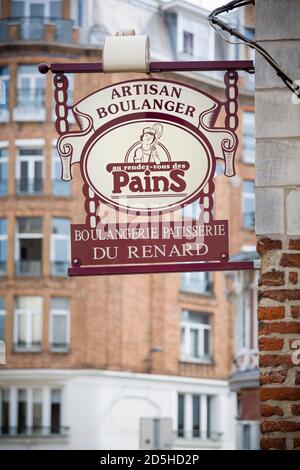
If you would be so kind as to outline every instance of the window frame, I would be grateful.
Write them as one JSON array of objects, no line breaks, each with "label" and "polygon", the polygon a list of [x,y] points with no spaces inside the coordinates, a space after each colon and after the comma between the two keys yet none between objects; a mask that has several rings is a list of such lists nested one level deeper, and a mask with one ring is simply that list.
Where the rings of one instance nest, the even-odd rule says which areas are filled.
[{"label": "window frame", "polygon": [[70,238],[70,234],[63,234],[53,233],[53,225],[54,219],[68,220],[70,226],[71,221],[69,218],[65,217],[57,217],[53,216],[51,220],[52,223],[51,228],[50,254],[51,268],[51,272],[52,276],[59,277],[64,277],[68,274],[66,273],[61,274],[56,271],[55,272],[54,264],[57,262],[61,262],[55,258],[55,242],[58,240],[65,240],[67,243],[67,253],[66,260],[60,261],[67,264],[71,263],[70,262],[71,256]]},{"label": "window frame", "polygon": [[[235,303],[236,307],[236,330],[235,353],[237,357],[241,356],[253,351],[256,352],[258,349],[258,328],[256,327],[257,323],[257,285],[259,274],[255,271],[252,282],[246,284],[245,277],[245,273],[240,272],[236,274],[239,287]],[[245,342],[242,341],[243,337],[245,337]],[[245,326],[245,332],[244,329],[244,324]]]},{"label": "window frame", "polygon": [[62,426],[62,411],[63,397],[63,393],[61,388],[59,387],[54,387],[54,386],[50,388],[50,435],[55,435],[58,433],[52,431],[53,427],[52,416],[52,405],[57,403],[52,400],[52,392],[57,391],[59,391],[59,399],[60,397],[59,404],[60,408],[59,409],[59,428],[63,427]]},{"label": "window frame", "polygon": [[[4,387],[0,387],[0,434],[7,435],[9,431],[9,427],[10,425],[9,423],[11,411],[11,389],[8,387],[2,386]],[[8,407],[7,432],[2,432],[3,428],[3,415],[2,411],[3,401],[4,392],[8,392],[8,400],[5,402],[8,403]]]},{"label": "window frame", "polygon": [[[3,329],[3,335],[2,339],[0,334],[0,341],[5,341],[6,337],[6,320],[7,316],[6,305],[5,298],[2,294],[0,297],[0,299],[3,299],[4,303],[3,301],[4,308],[1,308],[0,306],[0,318],[3,317],[4,317],[3,324],[4,324]],[[1,328],[0,331],[1,333]]]},{"label": "window frame", "polygon": [[[20,102],[19,91],[20,90],[28,89],[30,93],[29,94],[37,90],[42,90],[42,98],[41,103],[34,103],[30,105],[30,103],[24,103],[31,109],[40,109],[40,106],[44,106],[42,107],[45,108],[45,104],[46,84],[45,78],[39,74],[38,70],[34,71],[32,69],[33,64],[19,64],[17,72],[17,85],[16,83],[17,96],[16,109],[24,109],[24,104],[22,100]],[[22,85],[22,81],[24,78],[28,80],[29,84],[28,88],[24,88]],[[39,81],[42,83],[43,80],[43,87],[36,86]],[[24,68],[21,72],[21,67],[28,67],[28,71],[28,72],[24,71]]]},{"label": "window frame", "polygon": [[[37,17],[45,20],[46,18],[48,22],[52,18],[50,14],[51,10],[50,8],[51,0],[23,0],[24,6],[24,17],[31,17],[31,13],[30,8],[32,4],[43,4],[45,9],[44,11],[44,15],[41,17]],[[13,10],[13,4],[14,2],[12,0],[12,12]],[[60,0],[61,9],[62,11],[62,3]],[[57,17],[57,19],[59,18],[61,17]]]},{"label": "window frame", "polygon": [[5,72],[6,73],[1,73],[0,76],[1,81],[0,85],[2,88],[1,92],[4,99],[0,101],[0,122],[8,122],[9,120],[9,116],[10,110],[9,106],[10,96],[10,70],[9,65],[3,65],[5,64],[1,65],[0,70]]},{"label": "window frame", "polygon": [[[15,298],[14,319],[14,329],[13,333],[14,345],[14,350],[18,352],[28,352],[26,351],[35,352],[39,352],[42,350],[43,340],[43,297],[39,296],[18,296]],[[32,309],[18,308],[16,307],[17,299],[23,297],[32,297],[41,299],[41,307],[40,311]],[[41,324],[40,340],[37,344],[33,344],[33,316],[39,315]],[[25,344],[19,344],[19,318],[21,315],[25,315],[25,332],[26,340]]]},{"label": "window frame", "polygon": [[0,160],[0,166],[5,166],[6,164],[6,168],[7,178],[5,179],[0,179],[0,183],[5,182],[6,182],[6,186],[5,191],[2,192],[0,186],[0,197],[4,197],[7,196],[8,190],[8,184],[9,164],[9,153],[8,142],[4,141],[6,142],[0,142],[0,152],[4,150],[8,151],[7,152],[7,155],[3,157],[1,155]]},{"label": "window frame", "polygon": [[[32,145],[28,146],[18,146],[16,154],[16,182],[22,181],[21,174],[21,169],[22,163],[27,163],[27,171],[28,175],[26,179],[29,184],[39,180],[35,177],[35,163],[41,163],[41,190],[36,192],[29,189],[28,191],[21,191],[17,188],[17,194],[24,196],[33,196],[39,194],[43,194],[43,186],[45,175],[45,151],[43,146],[37,145]],[[41,150],[41,155],[20,155],[20,150]]]},{"label": "window frame", "polygon": [[[32,407],[31,411],[32,415],[31,419],[32,421],[32,434],[40,434],[42,433],[43,415],[43,391],[42,387],[33,387],[31,390],[32,398],[31,403]],[[35,429],[34,420],[34,405],[36,404],[40,404],[41,406],[40,426],[39,426],[38,430]],[[34,398],[35,392],[41,392],[41,400],[39,401],[35,401]]]},{"label": "window frame", "polygon": [[[0,435],[7,437],[13,436],[14,437],[27,435],[33,438],[40,438],[40,437],[52,439],[55,437],[64,437],[67,428],[63,425],[64,415],[64,401],[65,389],[59,384],[55,385],[45,385],[19,386],[15,387],[9,386],[0,387],[0,422],[2,425],[2,414],[3,392],[8,392],[8,423],[9,421],[7,432],[3,433],[0,426]],[[60,394],[60,398],[59,403],[60,407],[59,422],[59,432],[52,432],[51,420],[52,390],[59,390]],[[18,395],[20,390],[24,390],[26,395],[25,408],[26,415],[24,432],[17,432],[20,425],[18,418]],[[41,425],[36,431],[33,426],[34,410],[34,394],[35,390],[41,392],[41,400],[37,403],[41,403]]]},{"label": "window frame", "polygon": [[[71,302],[69,298],[63,297],[57,297],[59,298],[67,300],[68,302],[69,309],[67,310],[62,309],[52,308],[52,301],[54,297],[53,296],[50,300],[49,324],[49,340],[50,350],[53,352],[57,351],[60,352],[66,352],[69,350],[71,338]],[[56,346],[53,340],[54,328],[54,315],[61,316],[66,316],[66,340],[64,345]]]},{"label": "window frame", "polygon": [[[246,164],[254,165],[255,163],[255,115],[254,110],[250,109],[245,109],[243,110],[242,119],[242,139],[243,145],[242,158],[242,162]],[[253,154],[250,158],[246,155],[249,155],[249,151],[247,154],[246,146],[245,144],[247,140],[251,138],[252,135],[254,147]],[[246,117],[251,115],[253,118],[253,131],[254,129],[253,136],[250,132],[246,132]]]},{"label": "window frame", "polygon": [[[40,270],[42,274],[43,266],[43,241],[44,237],[43,230],[43,218],[38,216],[30,217],[24,216],[16,217],[15,222],[15,250],[14,259],[16,266],[21,260],[21,251],[20,240],[25,239],[37,239],[41,240],[41,256],[40,260]],[[42,232],[32,233],[19,232],[19,220],[24,218],[27,219],[37,219],[35,218],[41,219]],[[25,273],[21,273],[16,276],[32,276],[36,277],[36,274],[31,273],[29,274]]]},{"label": "window frame", "polygon": [[[178,15],[177,28],[177,46],[178,56],[185,56],[190,57],[190,55],[184,52],[183,47],[183,33],[184,31],[192,33],[194,37],[193,57],[199,60],[213,60],[214,58],[215,41],[214,30],[208,26],[205,17],[200,16],[196,18],[191,15],[179,13]],[[205,52],[201,50],[199,45],[201,45],[204,39],[205,41]]]},{"label": "window frame", "polygon": [[[193,56],[195,47],[194,45],[195,41],[194,42],[195,37],[193,32],[187,31],[184,28],[182,32],[183,36],[182,40],[183,46],[183,48],[182,49],[184,54],[189,54],[187,55]],[[190,45],[189,43],[187,47],[185,47],[187,42],[188,44],[189,42],[190,40]]]},{"label": "window frame", "polygon": [[[218,397],[215,395],[204,393],[196,393],[189,391],[178,391],[177,396],[177,438],[182,439],[191,440],[198,439],[203,441],[213,439],[213,434],[217,431],[211,430],[211,419],[213,402],[213,398]],[[199,408],[198,423],[199,431],[196,430],[194,424],[194,398],[198,398]],[[179,428],[179,397],[183,397],[183,428]]]},{"label": "window frame", "polygon": [[[180,291],[184,293],[188,293],[200,295],[211,296],[213,293],[212,282],[213,284],[213,276],[211,272],[184,272],[180,274]],[[199,284],[199,288],[194,287],[195,284]],[[209,288],[205,289],[206,285]],[[194,275],[195,279],[192,279]],[[199,277],[199,279],[195,278]]]},{"label": "window frame", "polygon": [[[0,231],[0,244],[2,241],[5,245],[5,249],[6,255],[5,261],[2,263],[5,263],[5,267],[2,272],[0,264],[0,276],[5,276],[7,271],[7,251],[8,247],[7,243],[8,239],[8,229],[7,224],[8,226],[8,221],[6,217],[0,217],[0,221],[4,220],[5,221],[6,233],[1,233]],[[1,259],[0,261],[1,263]]]},{"label": "window frame", "polygon": [[[252,179],[243,179],[242,184],[242,207],[243,225],[243,229],[252,231],[255,230],[255,181]],[[253,212],[246,212],[245,209],[246,204],[246,200],[250,201],[254,201],[253,202],[254,209]],[[254,221],[252,226],[248,225],[245,221],[245,216],[250,214],[254,214]],[[253,192],[245,191],[245,183],[252,183],[253,185]]]},{"label": "window frame", "polygon": [[[259,437],[260,433],[259,429],[260,425],[260,422],[254,420],[252,421],[243,420],[239,420],[237,424],[237,450],[260,450],[259,441]],[[249,445],[250,443],[249,449],[246,448],[245,443],[245,431],[247,428],[249,431]]]},{"label": "window frame", "polygon": [[[193,362],[211,364],[212,362],[212,335],[211,314],[206,312],[192,311],[193,310],[183,309],[181,315],[188,313],[193,313],[201,315],[208,315],[209,320],[209,324],[202,323],[198,323],[190,321],[185,321],[181,319],[180,325],[181,333],[181,338],[180,357],[181,362]],[[191,351],[192,349],[191,330],[196,330],[198,334],[198,348],[199,356],[192,355]],[[208,343],[209,349],[208,354],[205,354],[205,331],[208,331]]]},{"label": "window frame", "polygon": [[[28,387],[18,387],[16,391],[17,393],[17,398],[16,402],[17,408],[17,421],[16,426],[17,430],[17,434],[25,434],[27,429],[30,418],[29,396],[29,392]],[[20,403],[24,403],[25,405],[24,409],[25,413],[25,423],[22,423],[22,428],[19,418],[19,405]],[[20,392],[21,392],[23,391],[25,395],[25,399],[21,401],[19,398]]]}]

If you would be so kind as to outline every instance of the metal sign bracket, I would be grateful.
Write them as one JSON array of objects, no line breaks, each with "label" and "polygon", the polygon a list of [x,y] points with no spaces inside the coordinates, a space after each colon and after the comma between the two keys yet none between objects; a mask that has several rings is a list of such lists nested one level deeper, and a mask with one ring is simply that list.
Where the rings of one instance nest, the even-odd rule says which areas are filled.
[{"label": "metal sign bracket", "polygon": [[[185,72],[224,71],[225,90],[227,101],[225,106],[226,112],[226,126],[234,132],[238,127],[237,106],[237,91],[238,71],[245,71],[249,73],[254,73],[254,66],[252,61],[197,61],[171,62],[149,62],[147,74],[167,72]],[[79,259],[77,265],[73,261],[73,266],[68,270],[69,276],[109,275],[107,274],[158,273],[189,272],[247,270],[260,269],[260,263],[256,261],[232,261],[225,259],[220,261],[206,262],[186,262],[179,265],[174,263],[156,265],[154,264],[132,266],[128,265],[116,266],[81,266]],[[56,119],[55,126],[60,137],[69,132],[68,113],[68,80],[65,74],[74,73],[105,73],[105,68],[102,63],[41,63],[38,67],[40,73],[44,74],[51,72],[54,76],[54,90]],[[63,162],[67,173],[68,162]],[[228,170],[234,173],[234,167]]]}]

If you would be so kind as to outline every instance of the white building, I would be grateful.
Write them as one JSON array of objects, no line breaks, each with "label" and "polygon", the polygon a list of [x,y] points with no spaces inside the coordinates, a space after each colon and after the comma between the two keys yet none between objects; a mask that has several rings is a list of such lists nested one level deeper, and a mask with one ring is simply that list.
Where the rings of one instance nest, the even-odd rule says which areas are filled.
[{"label": "white building", "polygon": [[[4,394],[10,389],[9,406],[11,410],[9,427],[12,431],[7,437],[3,428],[0,444],[2,449],[124,449],[155,448],[154,435],[141,428],[141,418],[172,419],[172,429],[182,429],[182,436],[165,431],[165,448],[184,449],[233,449],[233,439],[232,402],[227,382],[218,380],[209,380],[179,377],[92,370],[23,370],[19,374],[10,370],[1,373],[2,403],[5,398]],[[34,420],[40,413],[42,418],[42,430],[36,429],[36,434],[20,434],[18,427],[18,414],[24,412],[27,416],[27,428],[33,425]],[[178,394],[184,401],[185,410],[183,428],[178,421],[182,418],[178,414]],[[197,411],[196,407],[200,407],[200,413],[201,445],[195,437],[199,436],[193,416]],[[49,432],[49,428],[55,431],[57,416],[61,411],[60,434]],[[20,396],[20,389],[25,397],[24,411]]]}]

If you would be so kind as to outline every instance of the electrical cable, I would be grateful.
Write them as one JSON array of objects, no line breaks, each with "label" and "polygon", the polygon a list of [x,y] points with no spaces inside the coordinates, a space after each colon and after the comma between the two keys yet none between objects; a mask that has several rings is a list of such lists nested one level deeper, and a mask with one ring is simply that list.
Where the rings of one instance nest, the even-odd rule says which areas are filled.
[{"label": "electrical cable", "polygon": [[[257,42],[250,39],[218,18],[216,17],[223,13],[227,13],[230,11],[250,4],[255,5],[255,0],[233,0],[226,4],[213,10],[207,18],[210,24],[225,42],[232,44],[247,44],[250,48],[254,49],[265,58],[265,59],[276,72],[279,77],[290,90],[300,99],[300,86],[286,74],[272,56],[261,46]],[[230,41],[223,36],[222,31],[227,31],[230,35],[239,39],[241,41]],[[254,69],[253,71],[249,71],[249,73],[254,73]]]}]

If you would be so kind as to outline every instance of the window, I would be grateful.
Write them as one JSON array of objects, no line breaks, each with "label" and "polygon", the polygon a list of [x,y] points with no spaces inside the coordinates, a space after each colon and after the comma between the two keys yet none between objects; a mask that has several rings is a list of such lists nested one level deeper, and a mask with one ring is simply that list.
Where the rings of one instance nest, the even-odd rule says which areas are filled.
[{"label": "window", "polygon": [[52,274],[56,276],[66,276],[70,258],[70,223],[69,219],[61,218],[52,218],[52,229],[51,250]]},{"label": "window", "polygon": [[1,94],[2,98],[0,101],[0,122],[8,122],[9,118],[9,81],[10,79],[9,68],[6,66],[2,67],[0,67],[0,76],[2,91],[1,89]]},{"label": "window", "polygon": [[180,15],[178,34],[178,50],[182,57],[187,56],[192,56],[199,60],[210,60],[214,59],[214,31],[206,24],[205,19],[198,18],[196,19],[191,19],[183,15]]},{"label": "window", "polygon": [[212,273],[208,272],[187,272],[185,273],[181,273],[180,278],[180,291],[198,294],[212,294]]},{"label": "window", "polygon": [[50,18],[52,21],[57,19],[61,18],[61,1],[59,0],[54,0],[56,1],[51,0],[50,3],[49,7],[50,9]]},{"label": "window", "polygon": [[193,412],[192,421],[192,433],[193,437],[201,437],[200,432],[201,427],[200,426],[200,398],[202,398],[198,395],[192,395],[192,414]]},{"label": "window", "polygon": [[243,427],[243,449],[246,450],[251,450],[251,429],[249,424],[245,424]]},{"label": "window", "polygon": [[61,390],[59,389],[52,389],[51,392],[51,434],[56,434],[60,432],[61,420]]},{"label": "window", "polygon": [[193,55],[194,47],[194,36],[192,33],[185,31],[183,31],[183,52],[190,55]]},{"label": "window", "polygon": [[34,297],[25,296],[21,297],[17,297],[16,302],[14,329],[14,342],[17,350],[40,350],[42,343],[42,297]]},{"label": "window", "polygon": [[243,183],[243,226],[245,229],[254,230],[255,224],[255,185],[254,181],[250,180],[244,180]]},{"label": "window", "polygon": [[45,91],[45,78],[38,72],[37,65],[21,65],[18,67],[17,84],[17,105],[13,115],[15,121],[45,121],[45,109],[44,105]]},{"label": "window", "polygon": [[52,350],[67,350],[70,342],[70,303],[68,299],[60,297],[55,297],[51,299],[50,326],[50,344]]},{"label": "window", "polygon": [[260,434],[259,427],[260,429],[260,423],[256,421],[239,421],[237,426],[237,446],[238,450],[259,450],[260,448],[259,442]]},{"label": "window", "polygon": [[185,393],[178,393],[178,423],[177,434],[179,438],[191,439],[195,438],[204,440],[209,439],[219,440],[221,434],[212,429],[211,417],[214,396]]},{"label": "window", "polygon": [[1,406],[0,410],[1,420],[1,434],[7,434],[9,431],[9,423],[10,403],[10,390],[8,389],[2,389],[0,392]]},{"label": "window", "polygon": [[21,217],[17,219],[16,247],[15,258],[15,267],[16,275],[21,276],[40,276],[42,271],[42,240],[43,236],[42,229],[42,218],[38,217]]},{"label": "window", "polygon": [[32,1],[30,2],[29,0],[30,13],[30,17],[35,18],[41,19],[44,18],[45,12],[45,6],[43,0],[42,2],[40,1],[36,3],[37,2]]},{"label": "window", "polygon": [[8,174],[8,151],[7,147],[1,147],[1,141],[0,144],[0,196],[3,196],[7,194]]},{"label": "window", "polygon": [[239,341],[239,350],[244,350],[248,348],[249,332],[249,312],[248,297],[245,292],[244,292],[242,296],[242,308],[240,312],[239,313],[239,333],[238,337]]},{"label": "window", "polygon": [[237,324],[237,332],[236,336],[237,340],[236,344],[237,354],[242,354],[251,350],[258,350],[257,313],[257,279],[254,274],[249,272],[250,273],[239,273],[235,274],[239,277],[239,283],[241,287],[236,300]]},{"label": "window", "polygon": [[11,435],[24,435],[34,437],[43,436],[47,436],[55,434],[64,434],[66,429],[62,424],[62,390],[59,388],[55,388],[43,386],[43,388],[27,387],[17,388],[15,392],[8,388],[0,389],[0,434]]},{"label": "window", "polygon": [[84,9],[83,0],[78,0],[77,11],[77,25],[80,27],[84,26],[83,25],[83,19]]},{"label": "window", "polygon": [[25,15],[25,1],[15,1],[13,0],[12,3],[12,14],[13,18],[17,18],[24,17]]},{"label": "window", "polygon": [[211,334],[210,315],[208,314],[183,310],[181,316],[181,360],[188,360],[211,361]]},{"label": "window", "polygon": [[18,434],[22,434],[26,432],[27,416],[27,390],[25,389],[19,389],[17,393],[18,400],[17,403],[17,432]]},{"label": "window", "polygon": [[36,65],[22,65],[18,67],[17,88],[17,97],[18,107],[27,107],[37,109],[44,105],[44,101],[45,81],[44,77],[38,72]]},{"label": "window", "polygon": [[[52,23],[54,27],[54,31],[55,35],[53,39],[62,43],[71,42],[73,21],[69,19],[62,19],[62,0],[26,0],[24,1],[14,1],[12,4],[12,12],[16,22],[18,22],[19,30],[19,37],[24,40],[31,40],[40,41],[45,39],[45,24]],[[72,4],[77,2],[71,2]]]},{"label": "window", "polygon": [[52,147],[52,190],[54,195],[57,196],[61,196],[66,197],[70,196],[71,192],[71,184],[70,182],[62,181],[61,178],[61,162],[56,147]]},{"label": "window", "polygon": [[5,301],[4,297],[0,297],[0,340],[5,341],[5,324],[6,316]]},{"label": "window", "polygon": [[32,17],[40,19],[53,19],[51,20],[57,19],[61,17],[61,0],[38,0],[40,1],[32,0],[24,0],[22,1],[12,1],[12,13],[13,18]]},{"label": "window", "polygon": [[41,433],[42,431],[42,412],[43,398],[42,389],[33,389],[32,412],[32,423],[33,433]]},{"label": "window", "polygon": [[184,437],[184,396],[183,394],[179,394],[178,397],[178,437]]},{"label": "window", "polygon": [[17,159],[16,178],[17,176],[16,186],[17,194],[24,195],[28,195],[41,194],[43,191],[43,177],[44,155],[43,149],[39,148],[19,148],[17,155]]},{"label": "window", "polygon": [[243,161],[246,163],[255,164],[255,121],[253,112],[244,112],[243,115]]},{"label": "window", "polygon": [[0,275],[4,275],[6,274],[6,270],[7,250],[7,222],[6,218],[0,218]]}]

